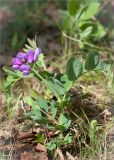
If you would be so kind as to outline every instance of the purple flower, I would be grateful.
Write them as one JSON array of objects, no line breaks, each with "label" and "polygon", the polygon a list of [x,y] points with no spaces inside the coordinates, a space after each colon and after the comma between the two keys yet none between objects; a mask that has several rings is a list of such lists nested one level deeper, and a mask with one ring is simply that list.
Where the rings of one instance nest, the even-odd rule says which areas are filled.
[{"label": "purple flower", "polygon": [[18,65],[18,66],[22,65],[22,63],[20,59],[18,58],[13,58],[12,61],[13,65]]},{"label": "purple flower", "polygon": [[15,65],[15,64],[11,67],[15,70],[18,70],[19,69],[19,65]]},{"label": "purple flower", "polygon": [[19,70],[20,71],[24,74],[22,75],[28,75],[30,73],[31,69],[32,68],[28,65],[34,63],[36,60],[37,62],[37,60],[39,56],[42,52],[43,51],[39,48],[38,47],[35,51],[33,50],[32,49],[27,52],[27,54],[22,52],[19,52],[16,56],[16,57],[12,59],[12,65],[13,63],[12,67],[15,71]]},{"label": "purple flower", "polygon": [[30,66],[26,65],[27,64],[22,64],[19,68],[19,70],[23,72],[24,71],[29,70],[30,72]]},{"label": "purple flower", "polygon": [[23,75],[29,75],[30,71],[31,70],[25,70],[24,72],[23,70]]},{"label": "purple flower", "polygon": [[29,63],[33,63],[34,61],[34,55],[35,51],[31,50],[29,50],[27,54],[27,62]]},{"label": "purple flower", "polygon": [[27,64],[22,64],[19,68],[20,71],[22,71],[23,75],[28,75],[30,72],[30,66],[26,65]]},{"label": "purple flower", "polygon": [[19,52],[16,57],[20,59],[21,61],[22,62],[26,62],[27,58],[27,54],[22,52]]},{"label": "purple flower", "polygon": [[34,56],[34,61],[36,61],[41,53],[42,53],[42,50],[39,48],[38,47],[35,51]]}]

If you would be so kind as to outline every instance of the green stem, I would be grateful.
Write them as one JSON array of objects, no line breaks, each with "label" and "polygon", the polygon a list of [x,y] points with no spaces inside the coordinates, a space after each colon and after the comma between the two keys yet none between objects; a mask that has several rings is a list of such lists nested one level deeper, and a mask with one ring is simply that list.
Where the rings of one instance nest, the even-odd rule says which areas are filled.
[{"label": "green stem", "polygon": [[[35,69],[32,69],[32,70],[44,82],[46,80]],[[61,102],[61,98],[59,97],[59,95],[55,97],[57,97],[58,101],[60,101]],[[46,83],[48,83],[50,85],[47,81]],[[46,85],[45,86],[47,87]],[[46,84],[44,83],[44,84]]]},{"label": "green stem", "polygon": [[93,72],[98,71],[102,71],[102,69],[95,69],[97,70],[93,69],[91,70],[90,70],[83,72],[81,76],[83,76],[85,74],[90,72],[91,71],[95,71]]},{"label": "green stem", "polygon": [[[111,49],[107,48],[102,48],[94,45],[88,42],[84,42],[82,43],[92,48],[99,49],[97,50],[105,51],[105,50],[109,52],[113,52]],[[81,42],[82,41],[75,38],[69,36],[65,33],[63,31],[63,36],[67,37],[69,39],[78,43],[79,43]]]},{"label": "green stem", "polygon": [[8,104],[7,99],[8,99],[6,91],[3,80],[4,79],[0,78],[1,84],[2,85],[2,89],[4,93],[6,100],[6,104],[8,108]]},{"label": "green stem", "polygon": [[34,69],[32,69],[33,72],[43,81],[44,81],[44,78]]},{"label": "green stem", "polygon": [[44,70],[47,71],[47,68],[43,59],[42,63]]}]

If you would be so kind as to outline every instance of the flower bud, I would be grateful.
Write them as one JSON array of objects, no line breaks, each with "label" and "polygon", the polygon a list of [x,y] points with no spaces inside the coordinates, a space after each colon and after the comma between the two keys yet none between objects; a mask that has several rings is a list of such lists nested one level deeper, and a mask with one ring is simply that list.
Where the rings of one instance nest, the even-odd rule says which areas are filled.
[{"label": "flower bud", "polygon": [[28,70],[30,71],[30,66],[26,65],[27,64],[22,64],[19,68],[19,70],[23,72],[23,71]]},{"label": "flower bud", "polygon": [[35,51],[34,56],[34,61],[36,61],[41,53],[42,53],[42,50],[39,48],[38,47]]},{"label": "flower bud", "polygon": [[27,58],[27,54],[22,52],[19,52],[16,57],[20,59],[21,61],[22,62],[26,62]]},{"label": "flower bud", "polygon": [[34,53],[36,53],[32,50],[29,50],[27,54],[27,62],[29,63],[33,63],[34,61]]},{"label": "flower bud", "polygon": [[22,65],[22,63],[20,59],[18,58],[13,58],[12,60],[12,64],[15,65]]},{"label": "flower bud", "polygon": [[14,65],[13,64],[12,69],[17,70],[19,69],[19,65]]}]

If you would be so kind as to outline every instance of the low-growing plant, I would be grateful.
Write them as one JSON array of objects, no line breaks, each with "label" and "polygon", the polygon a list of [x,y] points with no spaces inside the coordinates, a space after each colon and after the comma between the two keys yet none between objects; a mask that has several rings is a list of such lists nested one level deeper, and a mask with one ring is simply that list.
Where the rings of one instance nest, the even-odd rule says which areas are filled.
[{"label": "low-growing plant", "polygon": [[[97,20],[95,16],[98,14],[100,6],[100,2],[98,1],[86,1],[88,2],[81,0],[68,0],[67,3],[67,10],[60,10],[61,19],[59,25],[59,26],[62,31],[62,37],[65,51],[66,53],[66,49],[72,49],[73,44],[72,41],[73,41],[77,43],[80,49],[88,49],[84,46],[88,46],[90,48],[96,48],[95,45],[92,44],[93,40],[95,42],[101,40],[106,34],[106,30],[98,20]],[[76,44],[74,47],[75,48]]]},{"label": "low-growing plant", "polygon": [[[42,93],[39,92],[39,95],[31,96],[31,95],[23,97],[24,103],[32,107],[31,111],[25,114],[25,117],[35,123],[42,124],[48,131],[56,132],[55,138],[47,138],[41,134],[37,135],[35,141],[44,143],[49,150],[53,150],[58,147],[64,146],[71,143],[73,141],[73,137],[72,133],[67,133],[72,123],[72,118],[69,113],[70,95],[70,91],[73,86],[80,77],[89,72],[101,71],[102,72],[109,75],[112,71],[113,63],[105,61],[101,61],[98,51],[94,50],[88,53],[86,59],[81,61],[75,56],[73,56],[67,60],[65,73],[57,73],[49,72],[44,60],[45,55],[41,49],[37,47],[35,41],[28,39],[29,45],[25,44],[24,52],[19,52],[16,56],[12,61],[12,69],[3,68],[8,74],[7,80],[6,87],[13,87],[18,80],[23,79],[35,77],[38,81],[43,89]],[[98,128],[97,121],[93,120],[89,125],[89,133],[90,143],[94,143],[95,138]]]}]

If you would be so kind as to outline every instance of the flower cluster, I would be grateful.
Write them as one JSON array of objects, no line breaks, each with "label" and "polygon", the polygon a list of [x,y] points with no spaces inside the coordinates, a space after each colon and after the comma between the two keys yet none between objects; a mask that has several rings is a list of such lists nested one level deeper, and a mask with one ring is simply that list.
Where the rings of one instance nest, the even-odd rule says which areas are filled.
[{"label": "flower cluster", "polygon": [[28,75],[30,72],[31,68],[29,64],[33,64],[36,60],[37,62],[37,60],[39,56],[42,52],[43,51],[39,48],[38,48],[34,51],[35,50],[30,50],[26,53],[20,52],[16,55],[16,57],[12,59],[12,67],[15,71],[19,71],[18,70],[22,72],[24,76],[25,75]]}]

